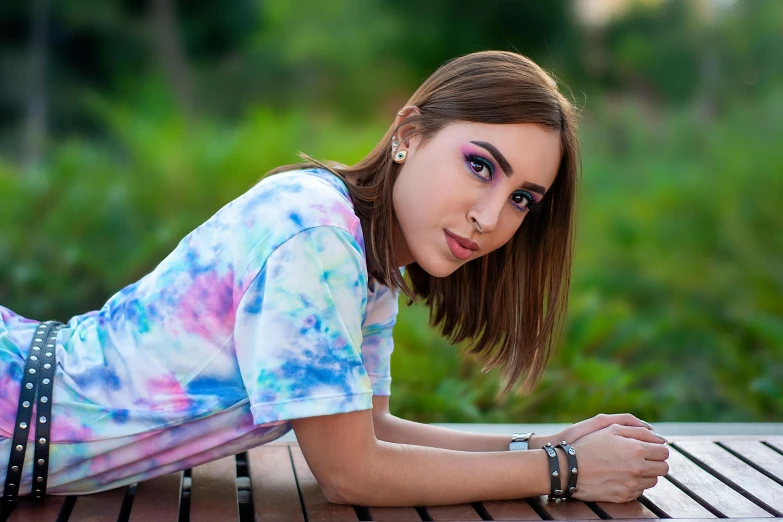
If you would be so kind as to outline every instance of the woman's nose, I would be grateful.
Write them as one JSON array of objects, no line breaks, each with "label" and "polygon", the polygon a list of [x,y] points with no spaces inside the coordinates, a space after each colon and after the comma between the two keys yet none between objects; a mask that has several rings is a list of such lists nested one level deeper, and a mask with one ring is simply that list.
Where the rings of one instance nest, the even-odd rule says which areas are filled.
[{"label": "woman's nose", "polygon": [[471,207],[468,213],[468,219],[476,228],[479,232],[486,233],[490,233],[495,230],[498,224],[503,206],[505,202],[505,197],[502,201],[497,197],[492,197],[494,198],[481,200]]}]

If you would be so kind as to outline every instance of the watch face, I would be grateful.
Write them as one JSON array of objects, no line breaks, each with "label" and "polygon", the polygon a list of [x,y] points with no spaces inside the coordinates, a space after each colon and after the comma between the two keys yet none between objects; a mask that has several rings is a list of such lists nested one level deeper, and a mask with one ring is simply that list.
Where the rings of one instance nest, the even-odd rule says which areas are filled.
[{"label": "watch face", "polygon": [[525,442],[529,440],[533,433],[531,432],[527,432],[525,433],[514,433],[512,436],[512,441],[517,442]]}]

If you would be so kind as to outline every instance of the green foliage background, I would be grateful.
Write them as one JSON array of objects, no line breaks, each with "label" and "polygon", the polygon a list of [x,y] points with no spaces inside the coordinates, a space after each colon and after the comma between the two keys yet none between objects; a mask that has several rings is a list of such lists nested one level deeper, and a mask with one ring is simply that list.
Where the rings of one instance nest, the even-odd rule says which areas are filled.
[{"label": "green foliage background", "polygon": [[496,401],[497,374],[485,374],[427,325],[427,309],[401,304],[393,358],[392,412],[424,422],[573,422],[598,413],[630,411],[649,421],[783,421],[783,120],[783,3],[773,1],[632,3],[603,27],[586,26],[574,19],[572,2],[495,2],[477,9],[466,2],[360,1],[301,2],[295,1],[190,2],[179,5],[172,30],[181,45],[193,98],[184,99],[151,41],[148,6],[142,2],[85,2],[64,0],[50,6],[47,80],[48,132],[43,153],[32,163],[24,161],[25,85],[22,72],[26,63],[31,12],[9,3],[0,8],[0,75],[13,79],[0,88],[0,303],[28,317],[62,319],[99,307],[110,295],[149,272],[184,236],[273,167],[296,161],[296,151],[348,163],[357,161],[373,147],[415,86],[446,58],[483,48],[518,49],[555,73],[582,111],[583,181],[580,194],[577,245],[567,329],[542,382],[530,396]]}]

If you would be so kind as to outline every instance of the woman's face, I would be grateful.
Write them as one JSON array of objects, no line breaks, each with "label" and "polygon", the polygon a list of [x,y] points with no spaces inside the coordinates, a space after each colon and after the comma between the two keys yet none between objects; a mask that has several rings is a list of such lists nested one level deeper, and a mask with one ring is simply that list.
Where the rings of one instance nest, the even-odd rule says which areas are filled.
[{"label": "woman's face", "polygon": [[402,265],[416,261],[426,272],[436,277],[446,277],[463,264],[487,254],[507,243],[520,226],[531,208],[539,203],[554,181],[560,164],[561,150],[559,133],[534,124],[490,124],[459,122],[448,125],[422,146],[420,136],[415,136],[407,143],[402,139],[397,150],[408,150],[393,189],[393,202],[398,227],[395,231],[395,248]]}]

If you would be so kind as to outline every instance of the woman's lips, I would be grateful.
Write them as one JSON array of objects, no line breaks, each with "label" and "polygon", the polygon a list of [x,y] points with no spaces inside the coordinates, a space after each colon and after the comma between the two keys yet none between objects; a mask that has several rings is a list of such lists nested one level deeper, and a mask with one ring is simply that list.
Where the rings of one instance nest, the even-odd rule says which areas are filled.
[{"label": "woman's lips", "polygon": [[468,239],[453,233],[445,229],[446,240],[450,250],[455,257],[461,260],[465,260],[471,257],[480,248],[478,244]]}]

